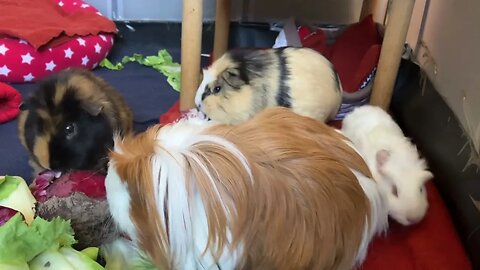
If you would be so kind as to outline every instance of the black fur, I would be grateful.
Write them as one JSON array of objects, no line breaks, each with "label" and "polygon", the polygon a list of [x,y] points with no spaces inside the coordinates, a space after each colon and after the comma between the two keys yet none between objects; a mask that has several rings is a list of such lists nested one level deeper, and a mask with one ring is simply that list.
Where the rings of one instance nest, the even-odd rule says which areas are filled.
[{"label": "black fur", "polygon": [[288,78],[289,80],[290,72],[287,66],[287,58],[285,55],[284,49],[278,49],[277,48],[276,53],[278,57],[280,73],[279,80],[279,87],[277,97],[276,97],[278,106],[282,106],[287,108],[291,108],[291,98],[289,94],[290,92],[290,88],[287,84]]},{"label": "black fur", "polygon": [[233,62],[237,64],[237,68],[239,77],[245,84],[249,84],[251,79],[257,77],[262,76],[265,72],[266,67],[272,64],[272,59],[271,54],[265,51],[261,50],[239,49],[230,51],[230,56]]},{"label": "black fur", "polygon": [[70,140],[66,139],[65,129],[58,131],[51,140],[50,145],[50,162],[52,169],[64,171],[74,169],[78,170],[101,169],[104,167],[98,168],[98,164],[103,164],[102,159],[107,160],[107,151],[113,147],[113,131],[106,117],[101,114],[94,116],[90,114],[81,108],[81,103],[76,98],[73,91],[68,90],[63,102],[61,112],[63,116],[63,124],[59,126],[64,128],[71,123],[76,123],[77,134]]},{"label": "black fur", "polygon": [[25,139],[27,148],[32,152],[33,152],[34,145],[36,137],[41,136],[45,134],[45,124],[44,122],[38,115],[35,111],[31,111],[28,116],[25,123]]},{"label": "black fur", "polygon": [[230,52],[230,56],[233,62],[237,64],[238,75],[240,80],[242,80],[245,84],[249,84],[250,82],[248,74],[248,68],[247,61],[248,59],[247,54],[251,53],[251,50],[240,49],[238,50],[233,50]]},{"label": "black fur", "polygon": [[[90,114],[82,108],[82,102],[76,97],[75,93],[79,89],[71,88],[67,88],[66,92],[60,104],[55,106],[54,102],[55,90],[56,84],[64,79],[62,77],[54,76],[39,84],[39,87],[25,103],[24,109],[29,110],[24,129],[27,148],[32,152],[34,145],[36,139],[43,136],[51,136],[49,144],[49,157],[50,169],[62,171],[81,170],[106,170],[108,149],[113,148],[113,130],[106,116],[102,113],[95,116]],[[65,128],[70,124],[76,124],[76,135],[67,140]],[[39,110],[44,111],[49,115],[49,119],[44,119],[36,112]],[[53,125],[53,133],[46,133],[50,132],[53,118],[60,120]]]}]

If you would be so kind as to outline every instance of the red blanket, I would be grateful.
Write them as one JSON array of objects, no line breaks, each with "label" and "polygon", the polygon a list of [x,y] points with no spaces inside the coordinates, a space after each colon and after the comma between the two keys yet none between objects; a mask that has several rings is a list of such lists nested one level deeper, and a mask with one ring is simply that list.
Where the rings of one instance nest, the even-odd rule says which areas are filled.
[{"label": "red blanket", "polygon": [[15,89],[9,85],[4,83],[0,82],[0,124],[7,122],[14,119],[19,113],[19,107],[22,101],[22,97],[20,93]]},{"label": "red blanket", "polygon": [[1,12],[0,21],[0,36],[7,36],[14,37],[25,40],[29,43],[36,49],[46,45],[50,47],[60,44],[77,36],[94,35],[101,33],[116,33],[116,25],[110,20],[97,14],[92,14],[91,12],[79,11],[71,13],[67,13],[63,10],[52,0],[0,0],[0,8]]}]

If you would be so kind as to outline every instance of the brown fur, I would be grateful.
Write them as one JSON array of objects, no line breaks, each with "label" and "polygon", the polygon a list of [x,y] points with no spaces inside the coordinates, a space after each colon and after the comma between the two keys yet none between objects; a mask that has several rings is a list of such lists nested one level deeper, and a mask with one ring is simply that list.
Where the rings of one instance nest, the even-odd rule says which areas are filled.
[{"label": "brown fur", "polygon": [[[125,101],[112,86],[111,86],[103,79],[86,70],[78,70],[76,75],[69,78],[66,86],[59,85],[56,89],[65,89],[69,86],[75,86],[82,90],[77,92],[78,98],[84,101],[85,109],[90,112],[100,112],[100,110],[107,115],[111,125],[126,133],[130,133],[133,128],[133,122],[131,110],[126,110],[128,107]],[[65,91],[58,91],[61,93],[65,93]]]},{"label": "brown fur", "polygon": [[159,126],[155,126],[136,136],[127,136],[122,143],[118,142],[119,150],[123,153],[112,152],[111,157],[115,162],[117,172],[121,179],[135,179],[135,182],[129,183],[130,196],[137,199],[131,201],[130,215],[134,221],[138,233],[139,247],[143,250],[149,251],[152,261],[161,269],[168,269],[170,264],[166,231],[160,224],[159,209],[156,208],[151,171],[151,160],[156,146],[155,139]]},{"label": "brown fur", "polygon": [[[187,174],[196,186],[204,202],[209,222],[209,246],[220,250],[224,247],[235,248],[241,243],[244,248],[244,254],[238,269],[351,269],[370,213],[369,201],[358,181],[349,168],[354,169],[371,178],[370,171],[360,156],[343,141],[343,136],[324,124],[309,118],[300,116],[284,108],[271,108],[262,112],[246,123],[235,126],[219,125],[207,129],[202,133],[223,137],[237,146],[248,160],[253,176],[253,181],[236,156],[222,147],[208,143],[199,143],[191,146],[190,151],[203,160],[214,177],[215,183],[231,214],[230,223],[214,193],[208,178],[194,160],[185,156]],[[131,200],[131,216],[140,234],[140,245],[152,257],[155,264],[163,270],[169,263],[164,228],[158,227],[158,213],[165,209],[155,209],[151,180],[151,158],[154,154],[154,136],[161,127],[157,126],[136,138],[130,137],[118,143],[120,150],[112,155],[120,178],[127,182]],[[228,225],[232,231],[233,242],[228,244],[225,232]]]}]

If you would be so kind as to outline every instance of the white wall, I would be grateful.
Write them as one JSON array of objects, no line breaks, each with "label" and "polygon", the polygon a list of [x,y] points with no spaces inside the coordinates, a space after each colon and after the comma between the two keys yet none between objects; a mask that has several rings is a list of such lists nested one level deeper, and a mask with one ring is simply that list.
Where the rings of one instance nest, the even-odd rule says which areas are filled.
[{"label": "white wall", "polygon": [[[324,0],[322,1],[314,0],[232,0],[232,20],[239,20],[243,14],[248,20],[259,21],[271,21],[280,20],[294,16],[309,21],[339,23],[351,23],[357,21],[359,16],[362,0]],[[180,22],[182,17],[182,0],[87,0],[85,1],[93,5],[109,18],[116,20],[166,21],[175,22]],[[210,21],[214,20],[215,14],[215,0],[204,0],[203,16],[205,21]],[[244,8],[246,11],[245,15],[243,12]]]},{"label": "white wall", "polygon": [[[428,4],[426,10],[425,27],[423,33],[417,37],[419,41],[424,43],[426,47],[420,46],[417,54],[417,59],[421,64],[436,88],[456,114],[478,150],[480,145],[480,131],[479,127],[480,121],[480,0],[442,0],[420,1]],[[415,40],[415,27],[411,27],[410,40]],[[413,23],[418,25],[418,16]],[[418,9],[423,8],[419,4]]]}]

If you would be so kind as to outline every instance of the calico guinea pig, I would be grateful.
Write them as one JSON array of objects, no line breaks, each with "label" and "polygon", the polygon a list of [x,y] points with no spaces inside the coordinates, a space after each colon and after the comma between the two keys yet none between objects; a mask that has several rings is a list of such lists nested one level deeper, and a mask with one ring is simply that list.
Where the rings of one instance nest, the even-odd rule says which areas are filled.
[{"label": "calico guinea pig", "polygon": [[29,162],[33,169],[35,174],[46,169],[61,172],[76,170],[88,170],[105,171],[108,158],[108,151],[113,145],[113,136],[116,132],[121,135],[131,132],[133,124],[132,113],[123,98],[115,89],[102,79],[86,69],[72,68],[58,72],[38,83],[37,87],[21,106],[21,111],[18,122],[18,129],[20,141],[29,153]]},{"label": "calico guinea pig", "polygon": [[236,124],[246,121],[265,108],[275,106],[286,107],[301,115],[311,117],[320,121],[324,122],[334,117],[340,108],[342,97],[342,89],[340,80],[331,63],[319,53],[309,48],[301,48],[285,47],[287,48],[267,49],[263,50],[239,49],[228,51],[203,72],[203,78],[195,96],[195,102],[198,109],[211,119],[225,124]]},{"label": "calico guinea pig", "polygon": [[131,238],[134,244],[147,254],[159,269],[322,269],[351,269],[363,262],[372,238],[386,229],[388,218],[386,204],[362,157],[352,148],[345,137],[324,123],[297,114],[286,108],[275,107],[266,109],[240,125],[227,125],[197,118],[183,119],[178,122],[164,126],[157,125],[136,136],[116,139],[114,150],[111,155],[106,181],[107,198],[113,218],[119,229]]},{"label": "calico guinea pig", "polygon": [[352,141],[354,145],[364,157],[371,170],[374,177],[378,182],[380,189],[387,195],[390,215],[393,219],[404,225],[409,225],[417,223],[425,217],[428,207],[427,192],[424,184],[434,176],[427,168],[426,161],[419,156],[416,146],[406,137],[401,129],[389,114],[380,107],[369,105],[365,105],[355,109],[344,118],[341,131]]}]

